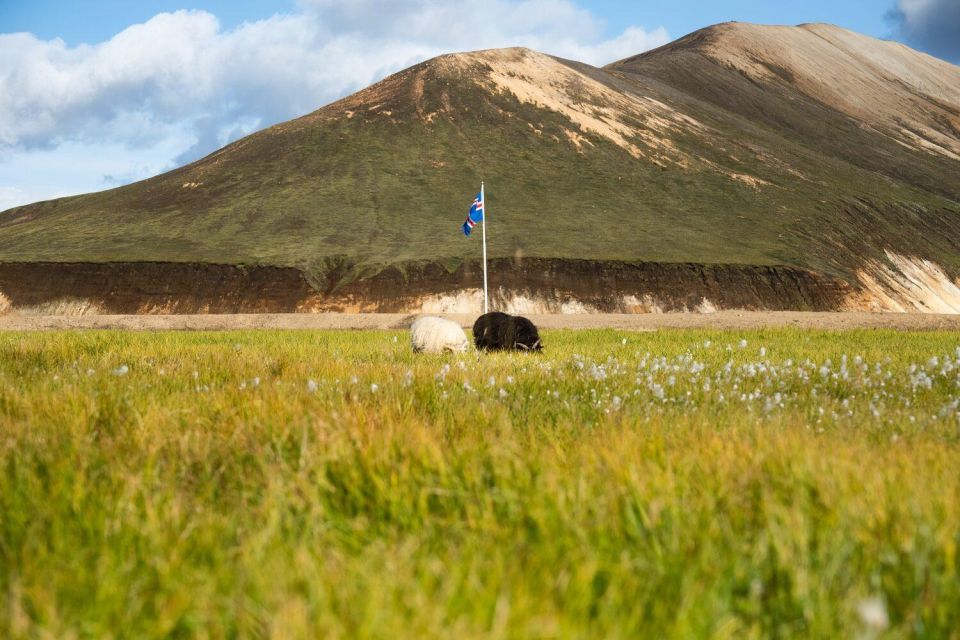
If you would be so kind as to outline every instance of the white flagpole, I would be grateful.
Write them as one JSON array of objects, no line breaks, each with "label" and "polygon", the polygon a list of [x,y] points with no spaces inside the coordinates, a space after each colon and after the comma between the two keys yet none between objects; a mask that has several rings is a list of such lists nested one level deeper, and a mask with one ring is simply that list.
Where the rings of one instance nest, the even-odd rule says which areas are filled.
[{"label": "white flagpole", "polygon": [[484,183],[481,181],[481,201],[483,205],[483,218],[482,225],[483,247],[483,271],[484,293],[484,314],[488,313],[488,291],[487,268],[487,258],[486,235],[485,231],[487,218],[488,214],[484,191]]}]

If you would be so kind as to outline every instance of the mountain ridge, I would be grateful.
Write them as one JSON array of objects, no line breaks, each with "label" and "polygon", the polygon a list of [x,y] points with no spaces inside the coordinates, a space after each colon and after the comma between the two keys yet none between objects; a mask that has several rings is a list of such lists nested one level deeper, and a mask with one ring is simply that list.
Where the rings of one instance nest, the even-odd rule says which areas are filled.
[{"label": "mountain ridge", "polygon": [[[671,44],[683,49],[685,39],[694,42],[701,53],[757,79],[786,81],[798,87],[805,93],[853,117],[869,116],[891,126],[897,108],[902,115],[910,115],[918,105],[909,98],[946,101],[934,106],[950,129],[945,136],[943,131],[926,129],[937,140],[927,140],[914,134],[904,141],[960,161],[960,143],[957,138],[960,127],[960,67],[912,49],[898,42],[877,40],[829,24],[810,23],[792,27],[755,25],[744,23],[725,23],[706,28]],[[607,65],[606,69],[627,67],[630,60],[647,59],[671,50],[669,44],[659,49]],[[829,57],[835,65],[829,72],[831,82],[823,82],[822,61]],[[904,91],[894,91],[897,83],[903,85]],[[827,50],[836,51],[835,56],[824,55]]]}]

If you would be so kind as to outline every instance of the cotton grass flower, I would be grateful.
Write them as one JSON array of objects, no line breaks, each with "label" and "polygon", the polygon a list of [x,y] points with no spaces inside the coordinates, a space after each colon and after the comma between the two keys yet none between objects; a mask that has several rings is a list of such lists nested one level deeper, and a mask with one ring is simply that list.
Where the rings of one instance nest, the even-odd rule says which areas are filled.
[{"label": "cotton grass flower", "polygon": [[885,604],[882,598],[874,596],[861,600],[857,605],[857,612],[863,625],[875,633],[879,633],[886,630],[889,626],[889,618]]}]

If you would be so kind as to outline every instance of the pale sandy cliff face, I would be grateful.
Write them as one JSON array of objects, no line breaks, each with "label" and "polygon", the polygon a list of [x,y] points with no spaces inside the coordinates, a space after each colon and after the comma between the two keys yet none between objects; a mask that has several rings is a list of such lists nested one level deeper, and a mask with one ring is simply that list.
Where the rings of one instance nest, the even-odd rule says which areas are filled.
[{"label": "pale sandy cliff face", "polygon": [[890,312],[911,312],[953,314],[960,314],[960,281],[951,280],[939,265],[930,261],[896,254],[888,251],[886,255],[887,261],[872,260],[857,273],[863,289],[850,297],[850,309],[855,310]]}]

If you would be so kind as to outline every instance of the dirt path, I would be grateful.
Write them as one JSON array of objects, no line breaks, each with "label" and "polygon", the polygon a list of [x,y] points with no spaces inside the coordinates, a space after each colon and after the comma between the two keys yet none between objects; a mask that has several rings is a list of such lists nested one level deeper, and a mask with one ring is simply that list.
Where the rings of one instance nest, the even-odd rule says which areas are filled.
[{"label": "dirt path", "polygon": [[[868,313],[763,312],[724,311],[711,314],[654,314],[632,315],[611,314],[569,315],[529,315],[538,326],[549,329],[572,329],[605,328],[644,331],[663,329],[752,329],[770,327],[788,327],[830,329],[883,328],[906,330],[960,330],[960,315]],[[309,329],[401,329],[409,326],[416,314],[270,314],[198,315],[123,315],[41,316],[19,315],[14,313],[0,316],[0,330],[91,329],[164,330]],[[476,317],[461,314],[441,314],[469,328]]]}]

